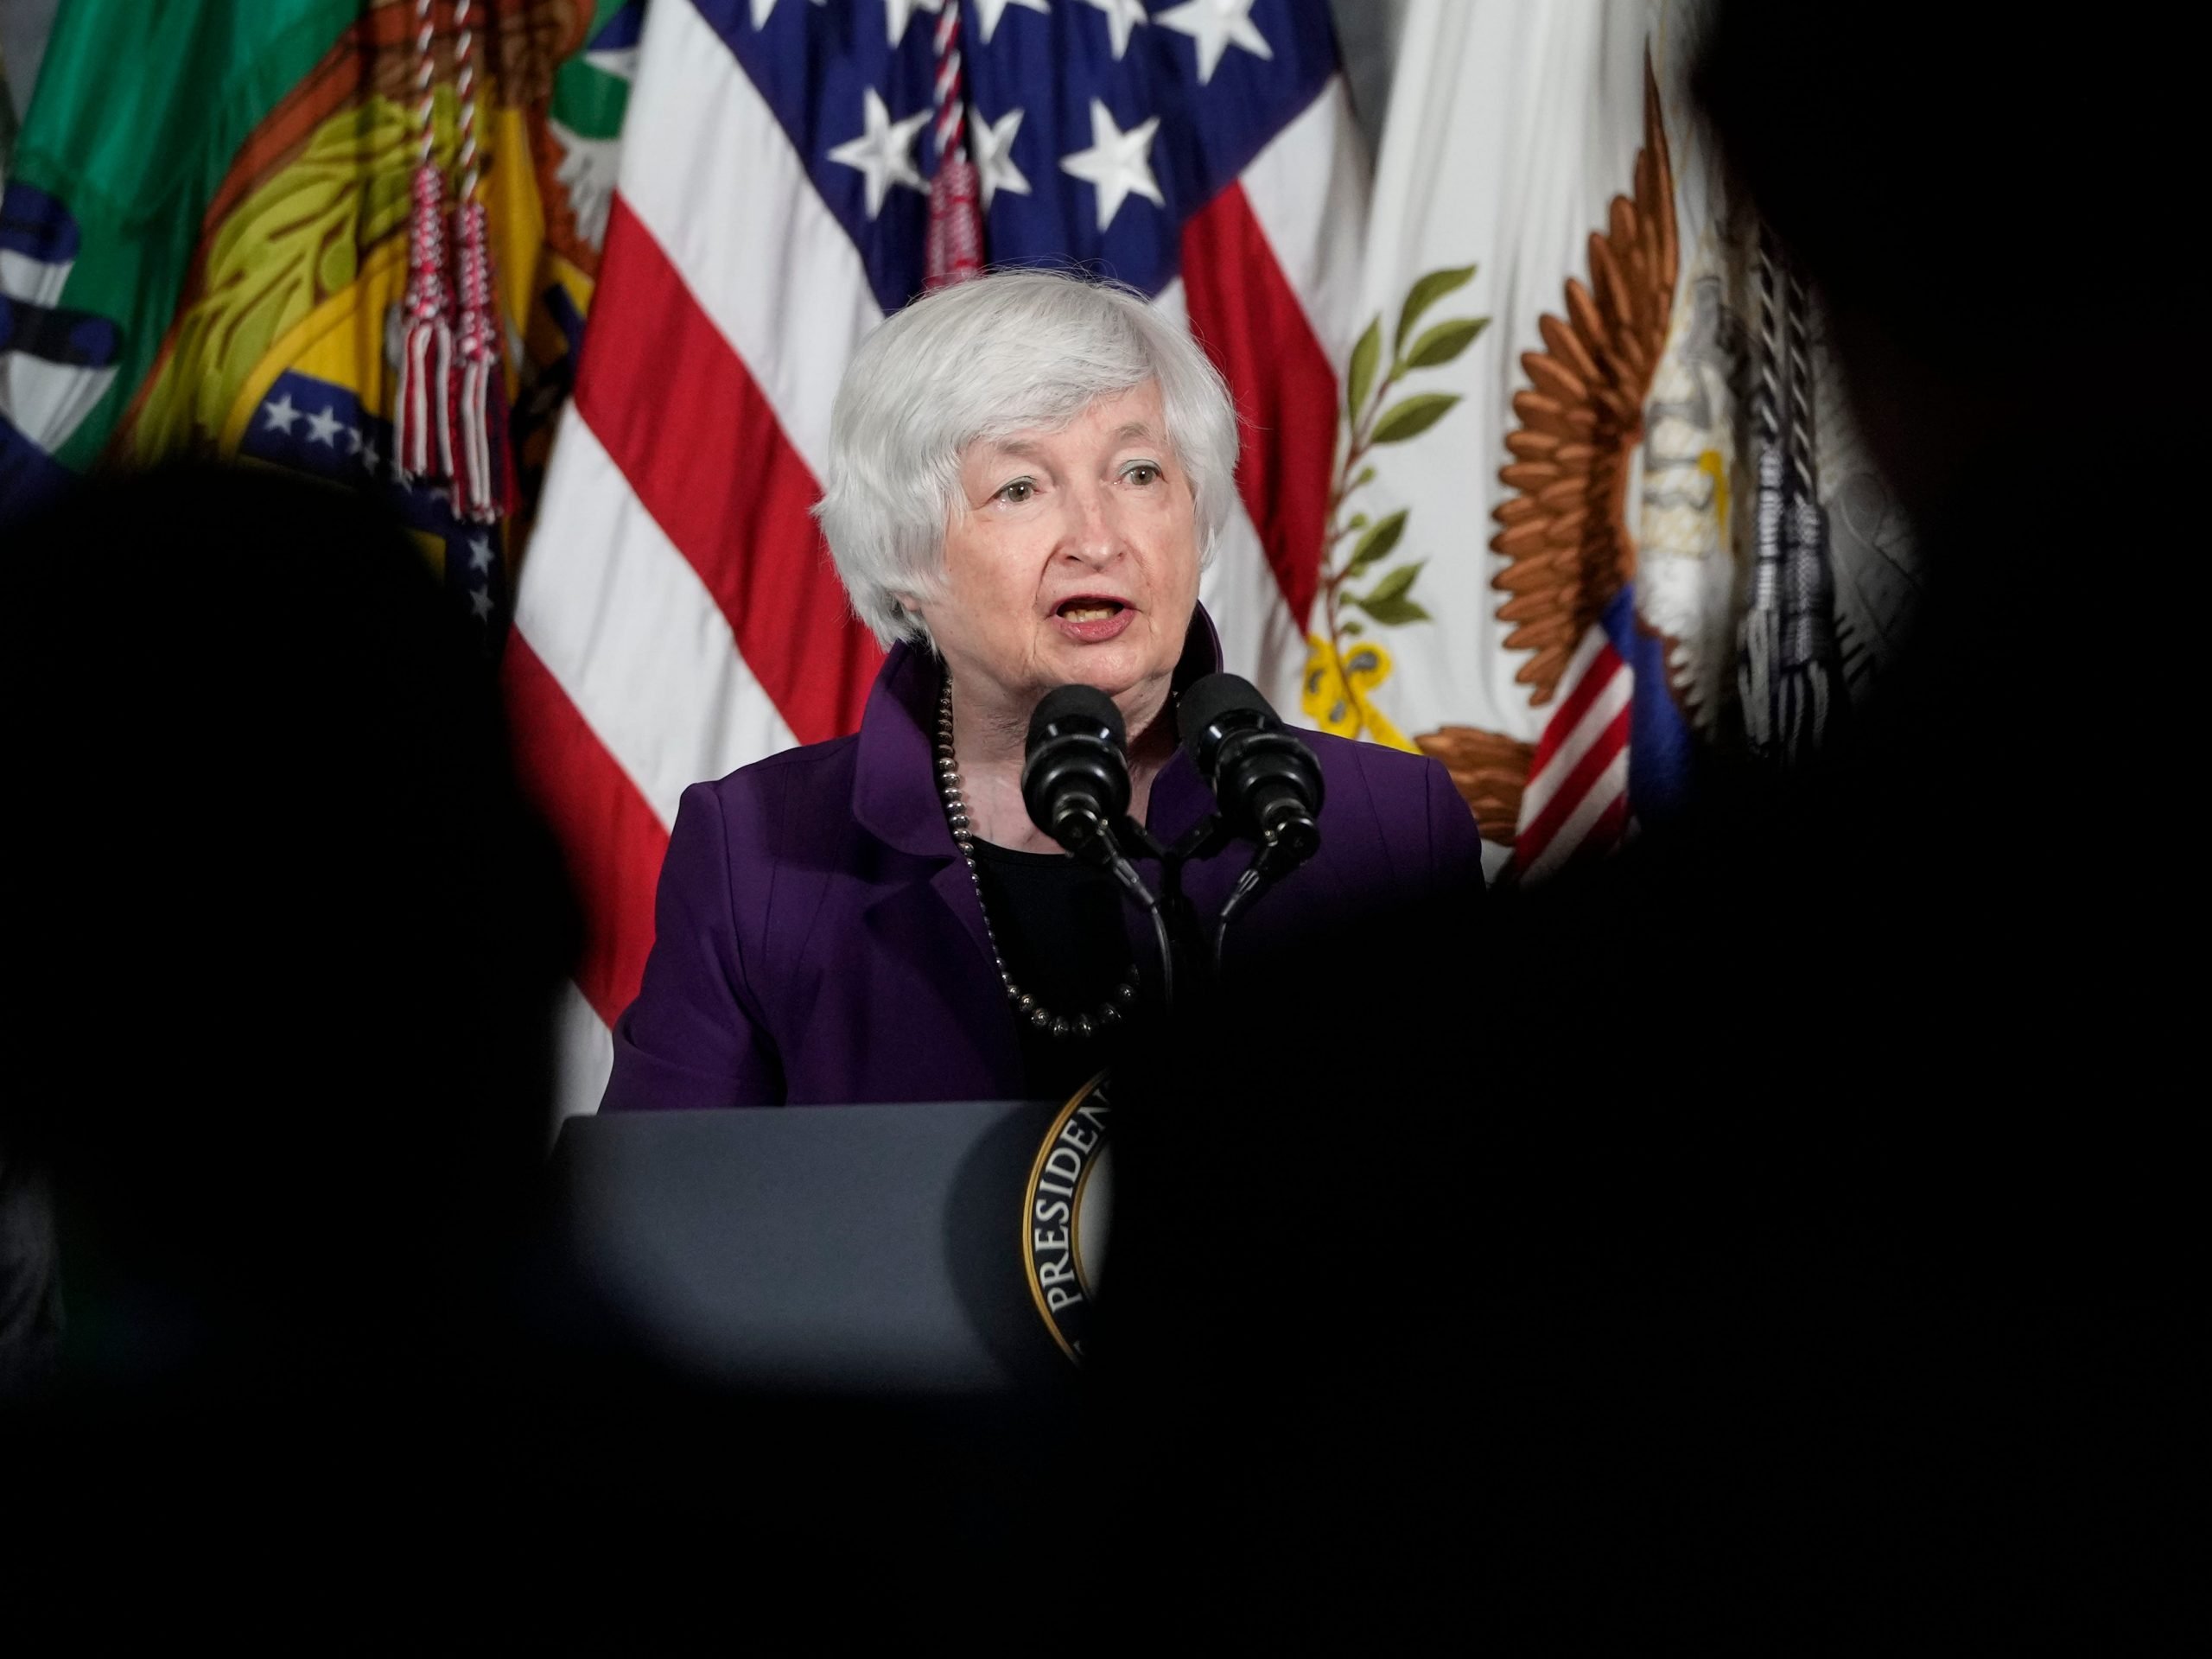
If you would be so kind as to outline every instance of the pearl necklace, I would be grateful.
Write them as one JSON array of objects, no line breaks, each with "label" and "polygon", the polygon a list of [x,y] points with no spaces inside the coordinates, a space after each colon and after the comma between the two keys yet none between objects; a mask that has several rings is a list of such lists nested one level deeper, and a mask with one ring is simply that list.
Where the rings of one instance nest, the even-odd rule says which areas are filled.
[{"label": "pearl necklace", "polygon": [[1058,1039],[1088,1039],[1120,1023],[1136,1000],[1139,976],[1135,963],[1110,997],[1090,1013],[1071,1016],[1053,1014],[1016,984],[1006,965],[993,928],[973,848],[975,841],[954,748],[951,690],[948,676],[940,698],[936,750],[938,779],[951,835],[974,885],[994,963],[1008,1001],[1032,1027]]}]

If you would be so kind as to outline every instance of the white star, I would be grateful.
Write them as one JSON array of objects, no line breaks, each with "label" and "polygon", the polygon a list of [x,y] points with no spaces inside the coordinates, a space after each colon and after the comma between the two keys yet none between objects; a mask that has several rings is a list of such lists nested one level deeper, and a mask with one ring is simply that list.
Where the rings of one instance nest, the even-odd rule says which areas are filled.
[{"label": "white star", "polygon": [[938,14],[941,11],[942,0],[886,0],[887,42],[894,48],[900,43],[914,11],[918,10]]},{"label": "white star", "polygon": [[1096,186],[1098,194],[1098,229],[1104,233],[1129,193],[1141,194],[1159,207],[1166,205],[1148,162],[1148,150],[1160,120],[1155,115],[1126,133],[1119,130],[1102,100],[1091,99],[1092,148],[1062,158],[1061,170]]},{"label": "white star", "polygon": [[566,191],[569,204],[581,236],[594,248],[602,247],[619,168],[620,140],[589,138],[549,117],[548,127],[562,152],[555,176]]},{"label": "white star", "polygon": [[360,444],[359,454],[365,471],[372,478],[377,475],[381,458],[380,454],[372,440],[365,438]]},{"label": "white star", "polygon": [[302,412],[294,407],[288,393],[281,398],[266,405],[264,430],[272,429],[289,434],[295,423],[301,419]]},{"label": "white star", "polygon": [[1143,0],[1085,0],[1086,3],[1105,14],[1109,29],[1113,58],[1117,61],[1122,59],[1133,27],[1149,22],[1144,9]]},{"label": "white star", "polygon": [[1156,16],[1152,21],[1191,36],[1196,41],[1200,84],[1207,84],[1229,44],[1234,44],[1262,58],[1272,60],[1272,48],[1249,16],[1255,0],[1186,0],[1185,3]]},{"label": "white star", "polygon": [[1024,110],[1016,107],[995,123],[987,123],[971,108],[969,132],[974,162],[978,172],[982,207],[987,213],[999,188],[1026,196],[1031,194],[1029,183],[1012,157],[1011,148],[1024,116]]},{"label": "white star", "polygon": [[[756,30],[763,27],[767,19],[774,11],[779,0],[751,0],[752,22]],[[820,6],[826,3],[826,0],[812,0],[812,3]]]},{"label": "white star", "polygon": [[473,569],[488,571],[493,556],[487,538],[480,535],[469,537],[467,544],[470,551],[470,563]]},{"label": "white star", "polygon": [[335,417],[333,409],[327,406],[321,414],[308,416],[309,441],[336,448],[336,435],[345,424]]},{"label": "white star", "polygon": [[493,601],[488,592],[480,589],[471,592],[471,601],[476,617],[480,620],[489,620],[493,608]]},{"label": "white star", "polygon": [[913,160],[912,151],[918,132],[931,119],[931,111],[928,106],[899,122],[891,122],[882,97],[873,86],[864,89],[864,134],[830,150],[829,159],[861,172],[865,175],[867,212],[871,221],[878,215],[891,184],[895,182],[921,192],[927,189]]},{"label": "white star", "polygon": [[[624,48],[584,52],[583,60],[588,67],[622,80],[635,82],[639,51],[637,46]],[[769,6],[772,9],[773,0],[768,0]],[[823,3],[823,0],[814,0],[817,4]]]},{"label": "white star", "polygon": [[984,44],[989,44],[1001,18],[1010,3],[1041,14],[1049,14],[1048,0],[975,0],[976,14],[979,22],[981,36]]}]

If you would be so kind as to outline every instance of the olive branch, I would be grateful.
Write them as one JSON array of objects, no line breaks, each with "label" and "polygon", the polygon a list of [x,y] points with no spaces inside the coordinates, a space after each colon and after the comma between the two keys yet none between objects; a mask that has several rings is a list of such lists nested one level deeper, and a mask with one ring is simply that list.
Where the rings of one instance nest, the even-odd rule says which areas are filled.
[{"label": "olive branch", "polygon": [[1403,537],[1409,510],[1400,509],[1372,522],[1364,512],[1344,517],[1347,502],[1376,476],[1368,456],[1376,446],[1403,442],[1431,429],[1461,399],[1457,393],[1422,392],[1389,403],[1390,394],[1410,372],[1442,366],[1459,357],[1489,323],[1488,317],[1456,318],[1432,324],[1415,336],[1414,330],[1434,302],[1471,281],[1476,265],[1433,270],[1414,282],[1402,302],[1387,372],[1381,374],[1383,337],[1378,312],[1354,346],[1346,376],[1342,451],[1330,499],[1320,576],[1329,650],[1361,728],[1366,724],[1366,709],[1344,671],[1344,640],[1362,635],[1367,624],[1345,613],[1356,609],[1376,625],[1395,626],[1431,620],[1429,612],[1410,595],[1425,559],[1382,570],[1362,593],[1351,587],[1392,556]]}]

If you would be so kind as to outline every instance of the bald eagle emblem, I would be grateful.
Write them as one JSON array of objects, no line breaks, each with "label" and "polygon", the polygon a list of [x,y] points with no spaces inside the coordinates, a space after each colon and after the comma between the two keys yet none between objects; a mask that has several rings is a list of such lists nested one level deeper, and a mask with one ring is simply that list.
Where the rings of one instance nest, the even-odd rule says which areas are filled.
[{"label": "bald eagle emblem", "polygon": [[[1567,818],[1582,804],[1586,823],[1545,823],[1543,840],[1604,844],[1627,833],[1628,677],[1611,689],[1618,715],[1589,688],[1624,666],[1666,688],[1664,718],[1675,732],[1707,708],[1707,650],[1696,619],[1710,612],[1710,584],[1728,582],[1726,466],[1699,356],[1697,307],[1676,318],[1678,253],[1674,179],[1656,80],[1645,62],[1643,141],[1634,162],[1631,193],[1612,199],[1605,226],[1588,238],[1588,281],[1568,277],[1561,311],[1539,318],[1541,347],[1520,357],[1529,385],[1511,399],[1515,419],[1490,548],[1505,562],[1491,580],[1508,650],[1529,653],[1515,675],[1534,709],[1554,709],[1551,728],[1536,744],[1476,728],[1448,725],[1414,740],[1445,765],[1490,840],[1518,847],[1523,866],[1534,861],[1527,830],[1547,808]],[[1577,741],[1576,722],[1584,741],[1611,742],[1620,783],[1612,796],[1561,797],[1555,779],[1539,803],[1530,786],[1561,747]],[[1615,722],[1593,740],[1586,734],[1592,709]],[[1697,563],[1694,572],[1657,569],[1675,553]],[[1576,763],[1595,771],[1610,751],[1588,749]],[[1641,469],[1640,535],[1628,516]]]}]

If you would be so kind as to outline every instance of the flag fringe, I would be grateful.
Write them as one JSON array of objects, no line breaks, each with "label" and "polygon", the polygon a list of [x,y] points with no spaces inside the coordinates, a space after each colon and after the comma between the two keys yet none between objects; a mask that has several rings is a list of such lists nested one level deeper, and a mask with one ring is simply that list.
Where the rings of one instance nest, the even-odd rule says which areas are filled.
[{"label": "flag fringe", "polygon": [[480,523],[493,523],[514,507],[515,480],[508,439],[499,319],[496,308],[486,208],[480,202],[465,201],[455,211],[460,313],[459,372],[453,383],[450,427],[456,441],[456,464],[451,474],[454,512],[461,518]]},{"label": "flag fringe", "polygon": [[453,448],[448,388],[452,377],[454,342],[444,276],[443,181],[435,165],[426,162],[417,168],[413,180],[410,232],[409,275],[395,410],[395,465],[403,480],[451,476]]}]

